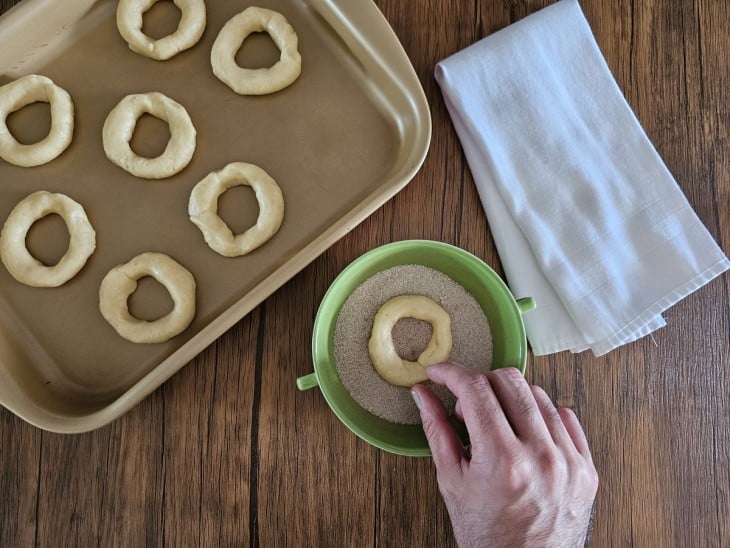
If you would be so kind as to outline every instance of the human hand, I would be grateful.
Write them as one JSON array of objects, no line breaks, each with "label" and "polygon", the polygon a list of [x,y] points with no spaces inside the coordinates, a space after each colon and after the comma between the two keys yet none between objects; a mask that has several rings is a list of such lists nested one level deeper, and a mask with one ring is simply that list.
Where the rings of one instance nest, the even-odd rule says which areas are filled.
[{"label": "human hand", "polygon": [[462,548],[487,546],[574,547],[584,545],[598,483],[598,478],[583,430],[575,414],[567,408],[556,409],[543,389],[529,385],[516,368],[504,368],[481,374],[455,364],[439,364],[427,368],[427,375],[434,383],[446,385],[457,398],[455,414],[465,424],[470,436],[471,450],[469,455],[448,419],[448,414],[441,401],[424,385],[413,386],[412,393],[420,412],[425,433],[432,451],[439,487],[449,513],[457,542]]}]

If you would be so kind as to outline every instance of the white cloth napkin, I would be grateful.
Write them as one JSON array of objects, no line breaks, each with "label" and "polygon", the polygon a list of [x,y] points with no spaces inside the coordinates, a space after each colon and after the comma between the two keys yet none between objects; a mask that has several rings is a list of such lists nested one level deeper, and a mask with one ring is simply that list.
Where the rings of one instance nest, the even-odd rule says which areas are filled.
[{"label": "white cloth napkin", "polygon": [[532,296],[538,308],[523,317],[533,352],[538,356],[564,350],[581,351],[590,348],[597,356],[644,336],[665,324],[661,312],[728,269],[730,262],[701,223],[640,126],[608,69],[576,0],[563,0],[505,28],[437,64],[436,77],[471,168],[511,290],[517,297]]}]

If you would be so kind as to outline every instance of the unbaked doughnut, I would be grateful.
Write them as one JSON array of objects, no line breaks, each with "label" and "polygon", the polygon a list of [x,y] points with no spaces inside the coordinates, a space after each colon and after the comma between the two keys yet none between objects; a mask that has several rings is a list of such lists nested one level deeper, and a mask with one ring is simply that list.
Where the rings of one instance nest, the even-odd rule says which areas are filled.
[{"label": "unbaked doughnut", "polygon": [[[277,12],[259,7],[249,7],[229,20],[222,28],[213,45],[211,53],[211,63],[214,74],[234,91],[242,95],[261,95],[276,92],[288,86],[297,79],[301,71],[301,57],[298,51],[298,36],[284,16]],[[234,57],[250,33],[266,31],[280,51],[280,59],[270,68],[248,69],[238,66]]]},{"label": "unbaked doughnut", "polygon": [[[428,297],[417,295],[402,295],[390,299],[380,307],[374,318],[372,332],[368,347],[371,359],[375,369],[384,379],[394,385],[408,387],[427,380],[426,367],[447,360],[451,351],[452,344],[450,316],[442,307]],[[392,336],[392,330],[398,320],[407,317],[417,318],[431,324],[433,333],[430,342],[415,362],[402,359],[396,351]]]},{"label": "unbaked doughnut", "polygon": [[204,0],[173,0],[174,4],[181,10],[181,17],[178,29],[173,33],[157,40],[152,39],[142,32],[144,13],[150,9],[158,0],[119,0],[116,16],[118,30],[129,46],[131,50],[144,56],[158,60],[167,60],[182,51],[191,48],[200,40],[206,25],[206,10]]},{"label": "unbaked doughnut", "polygon": [[[181,265],[165,254],[153,252],[146,252],[137,256],[127,263],[115,266],[102,280],[99,292],[99,304],[101,313],[108,323],[124,338],[136,343],[157,343],[166,341],[185,330],[191,322],[195,314],[196,306],[196,283],[192,274]],[[145,321],[134,317],[129,313],[127,301],[130,295],[136,290],[138,280],[146,276],[151,276],[167,289],[174,303],[173,311],[154,321]]]},{"label": "unbaked doughnut", "polygon": [[[112,110],[106,118],[103,128],[103,147],[108,158],[121,168],[138,177],[152,179],[160,179],[172,176],[186,167],[192,158],[196,147],[196,130],[185,108],[174,100],[158,92],[127,95]],[[170,132],[170,139],[164,152],[156,158],[147,158],[137,155],[131,148],[129,143],[133,135],[137,120],[146,112],[168,123]]]},{"label": "unbaked doughnut", "polygon": [[[95,231],[90,223],[82,206],[64,194],[54,194],[44,191],[38,191],[31,194],[17,204],[8,217],[0,234],[0,257],[10,274],[20,282],[33,287],[58,287],[74,277],[84,266],[96,247]],[[28,252],[26,245],[26,236],[33,223],[50,214],[57,214],[65,221],[70,236],[68,250],[55,266],[47,266],[36,259]]]},{"label": "unbaked doughnut", "polygon": [[[0,157],[12,164],[23,167],[32,167],[47,163],[59,156],[71,144],[74,127],[74,106],[69,94],[50,79],[41,75],[28,75],[0,87]],[[51,128],[49,134],[39,142],[28,145],[20,144],[9,131],[6,120],[7,115],[35,102],[49,102],[51,112]]]},{"label": "unbaked doughnut", "polygon": [[[227,257],[232,257],[244,255],[255,249],[270,239],[280,228],[284,213],[284,202],[282,193],[276,181],[264,170],[253,164],[239,162],[229,164],[222,169],[211,173],[195,186],[190,196],[188,212],[191,220],[202,232],[205,240],[214,251]],[[219,196],[229,188],[243,185],[251,186],[255,193],[259,206],[259,213],[256,224],[241,234],[235,235],[217,213],[217,204]]]}]

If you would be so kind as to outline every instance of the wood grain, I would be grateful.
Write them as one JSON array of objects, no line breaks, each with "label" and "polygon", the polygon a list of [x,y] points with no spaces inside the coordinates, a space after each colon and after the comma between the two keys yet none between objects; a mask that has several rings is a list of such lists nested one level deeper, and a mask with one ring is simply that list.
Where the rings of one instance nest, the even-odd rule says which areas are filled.
[{"label": "wood grain", "polygon": [[[81,436],[61,436],[39,431],[0,409],[0,546],[262,545],[267,546],[449,546],[455,544],[430,460],[401,458],[374,449],[352,435],[331,413],[319,391],[297,392],[293,380],[311,370],[310,345],[312,323],[319,301],[337,273],[360,254],[380,244],[407,238],[431,238],[459,245],[500,269],[498,257],[467,165],[432,74],[435,62],[548,4],[549,0],[517,0],[464,2],[376,0],[404,46],[425,89],[433,118],[432,146],[423,168],[405,189],[219,339],[165,385],[114,424]],[[730,546],[730,277],[724,276],[678,304],[666,313],[668,326],[654,335],[601,357],[563,353],[529,360],[527,379],[543,386],[559,405],[574,407],[586,428],[601,479],[592,536],[592,546]],[[625,96],[703,222],[726,250],[730,249],[729,60],[730,4],[714,0],[581,0],[581,4],[602,51]],[[0,11],[16,2],[0,0]]]}]

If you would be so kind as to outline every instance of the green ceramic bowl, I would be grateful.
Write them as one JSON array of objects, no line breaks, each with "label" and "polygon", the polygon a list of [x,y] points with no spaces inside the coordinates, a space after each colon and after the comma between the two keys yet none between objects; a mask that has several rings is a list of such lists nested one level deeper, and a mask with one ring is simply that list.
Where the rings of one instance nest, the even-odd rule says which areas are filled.
[{"label": "green ceramic bowl", "polygon": [[[314,372],[296,380],[300,391],[319,386],[326,400],[333,411],[346,426],[362,439],[379,448],[397,454],[412,456],[429,456],[430,451],[421,425],[404,425],[389,422],[374,415],[362,408],[350,395],[341,383],[334,362],[333,343],[336,321],[341,307],[355,288],[380,271],[399,265],[414,264],[424,265],[446,274],[472,294],[481,306],[489,322],[493,337],[493,367],[518,367],[524,374],[527,352],[526,336],[521,315],[536,305],[530,297],[516,301],[503,281],[486,263],[462,249],[436,241],[410,240],[384,245],[361,256],[341,272],[324,296],[315,319],[313,335],[313,352]],[[461,433],[466,442],[466,434],[462,428]]]}]

